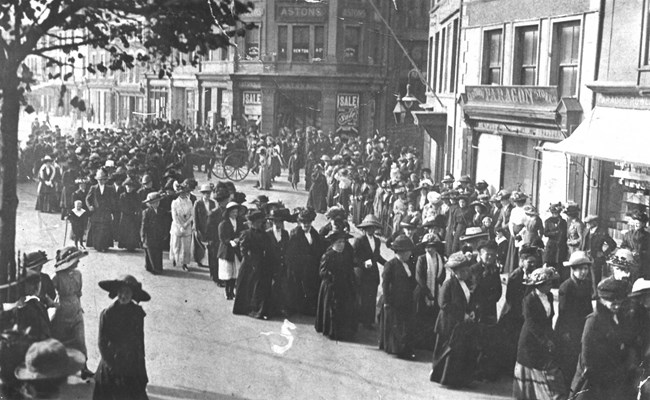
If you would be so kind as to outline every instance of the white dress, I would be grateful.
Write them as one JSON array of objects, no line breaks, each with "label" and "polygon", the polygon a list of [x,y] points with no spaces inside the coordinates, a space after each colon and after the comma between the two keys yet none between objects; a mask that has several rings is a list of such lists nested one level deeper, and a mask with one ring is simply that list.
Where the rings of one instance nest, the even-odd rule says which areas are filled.
[{"label": "white dress", "polygon": [[177,265],[189,264],[192,258],[192,246],[193,222],[193,206],[189,198],[178,197],[177,199],[173,200],[171,205],[172,221],[170,232],[170,260],[174,261]]}]

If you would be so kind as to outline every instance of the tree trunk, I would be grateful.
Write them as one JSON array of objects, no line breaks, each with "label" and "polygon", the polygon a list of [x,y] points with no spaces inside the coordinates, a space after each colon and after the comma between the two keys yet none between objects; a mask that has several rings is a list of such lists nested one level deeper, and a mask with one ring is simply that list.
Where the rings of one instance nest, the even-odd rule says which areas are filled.
[{"label": "tree trunk", "polygon": [[[17,71],[12,68],[6,68],[0,81],[2,86],[2,100],[0,123],[0,285],[12,280],[16,277],[15,249],[16,213],[18,202],[16,186],[17,180],[18,147],[17,143],[20,106],[18,87],[19,83],[17,76]],[[13,291],[1,291],[0,299],[4,302],[17,300],[9,297],[9,293],[17,293]]]}]

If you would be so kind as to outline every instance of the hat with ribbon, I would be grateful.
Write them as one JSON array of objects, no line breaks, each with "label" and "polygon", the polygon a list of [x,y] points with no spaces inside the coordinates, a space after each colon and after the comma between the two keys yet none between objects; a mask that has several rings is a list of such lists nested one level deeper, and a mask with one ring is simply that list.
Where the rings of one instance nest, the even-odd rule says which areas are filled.
[{"label": "hat with ribbon", "polygon": [[599,222],[600,219],[598,215],[592,214],[591,214],[584,218],[584,223],[597,222],[595,223]]},{"label": "hat with ribbon", "polygon": [[450,255],[445,265],[445,267],[449,269],[454,270],[464,267],[470,267],[472,263],[472,259],[463,253],[461,252],[457,252]]},{"label": "hat with ribbon", "polygon": [[634,253],[628,249],[619,248],[607,259],[607,263],[610,267],[625,270],[629,270],[635,268],[639,265],[638,260]]},{"label": "hat with ribbon", "polygon": [[582,251],[577,251],[572,253],[568,261],[563,262],[564,267],[565,266],[574,268],[585,265],[591,265],[593,262],[586,252]]},{"label": "hat with ribbon", "polygon": [[468,175],[464,175],[460,177],[459,182],[464,183],[471,183],[471,177]]},{"label": "hat with ribbon", "polygon": [[61,249],[57,250],[56,255],[55,271],[58,272],[65,270],[75,265],[76,262],[82,258],[87,256],[89,252],[80,250],[74,246],[68,246]]},{"label": "hat with ribbon", "polygon": [[513,191],[511,195],[511,200],[515,202],[519,202],[526,201],[528,198],[528,196],[524,193],[520,191]]},{"label": "hat with ribbon", "polygon": [[509,190],[503,189],[496,193],[496,199],[500,201],[502,200],[506,200],[511,198],[512,194]]},{"label": "hat with ribbon", "polygon": [[264,220],[265,219],[265,215],[262,211],[256,210],[252,210],[247,216],[248,221],[253,222],[260,220]]},{"label": "hat with ribbon", "polygon": [[362,221],[362,222],[357,225],[357,227],[361,229],[370,227],[379,228],[377,229],[382,228],[382,226],[380,220],[373,214],[367,214]]},{"label": "hat with ribbon", "polygon": [[147,292],[142,289],[142,285],[136,278],[131,275],[121,275],[118,279],[110,280],[104,280],[99,282],[99,287],[108,292],[110,298],[115,298],[117,295],[121,287],[126,286],[132,290],[132,299],[137,302],[149,301],[151,297]]},{"label": "hat with ribbon", "polygon": [[535,216],[539,215],[536,208],[532,205],[527,205],[525,206],[524,207],[524,213],[527,215],[531,216]]},{"label": "hat with ribbon", "polygon": [[438,237],[432,233],[426,233],[422,238],[419,244],[425,247],[433,247],[441,243]]},{"label": "hat with ribbon", "polygon": [[415,247],[413,242],[410,238],[405,235],[399,235],[393,242],[391,246],[392,250],[396,252],[408,251],[412,251]]},{"label": "hat with ribbon", "polygon": [[564,208],[561,202],[557,202],[559,203],[551,203],[549,206],[549,207],[548,211],[552,213],[559,213],[563,211],[564,209]]},{"label": "hat with ribbon", "polygon": [[42,266],[48,262],[47,254],[43,251],[34,251],[36,252],[26,253],[23,256],[23,267],[27,269],[34,269]]},{"label": "hat with ribbon", "polygon": [[524,285],[533,286],[537,286],[554,280],[559,279],[559,275],[555,269],[551,267],[544,266],[536,269],[532,271],[524,283]]},{"label": "hat with ribbon", "polygon": [[159,192],[150,192],[149,194],[148,192],[146,199],[142,202],[145,204],[154,203],[152,202],[157,202],[163,199],[163,195]]},{"label": "hat with ribbon", "polygon": [[275,208],[271,210],[269,214],[268,219],[274,220],[278,220],[287,221],[290,217],[290,213],[289,209],[283,208]]},{"label": "hat with ribbon", "polygon": [[234,208],[238,209],[242,206],[238,203],[233,201],[230,201],[226,206],[226,210],[229,211]]},{"label": "hat with ribbon", "polygon": [[581,210],[578,204],[574,203],[575,202],[571,202],[569,203],[568,203],[564,211],[566,215],[578,215]]},{"label": "hat with ribbon", "polygon": [[473,240],[481,238],[485,238],[489,236],[487,232],[483,232],[483,230],[479,227],[468,227],[470,228],[466,228],[464,235],[461,235],[459,239],[461,241],[466,241]]},{"label": "hat with ribbon", "polygon": [[211,193],[213,189],[211,185],[212,184],[207,183],[206,184],[202,184],[200,187],[199,192],[204,193]]},{"label": "hat with ribbon", "polygon": [[644,212],[640,210],[636,209],[627,214],[628,218],[629,216],[631,220],[637,220],[642,223],[647,223],[648,221],[648,215]]},{"label": "hat with ribbon", "polygon": [[311,222],[316,218],[316,214],[314,210],[310,208],[307,208],[300,210],[297,217],[297,221],[300,222]]},{"label": "hat with ribbon", "polygon": [[443,183],[453,183],[455,180],[454,176],[451,174],[446,174],[442,180],[440,181]]},{"label": "hat with ribbon", "polygon": [[87,359],[82,352],[78,350],[70,348],[66,348],[62,343],[55,339],[47,339],[32,344],[25,355],[24,363],[17,367],[14,372],[15,377],[21,381],[34,381],[66,377],[75,374],[82,369]]}]

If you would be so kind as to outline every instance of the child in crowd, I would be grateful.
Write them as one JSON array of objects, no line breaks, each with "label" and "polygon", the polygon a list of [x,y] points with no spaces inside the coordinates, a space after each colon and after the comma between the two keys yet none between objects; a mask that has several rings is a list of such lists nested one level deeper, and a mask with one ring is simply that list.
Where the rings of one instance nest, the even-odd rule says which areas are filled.
[{"label": "child in crowd", "polygon": [[88,220],[88,215],[87,211],[83,208],[83,204],[81,200],[74,200],[74,208],[70,212],[67,217],[71,225],[71,239],[74,240],[75,247],[85,249],[84,242],[85,231],[87,226]]}]

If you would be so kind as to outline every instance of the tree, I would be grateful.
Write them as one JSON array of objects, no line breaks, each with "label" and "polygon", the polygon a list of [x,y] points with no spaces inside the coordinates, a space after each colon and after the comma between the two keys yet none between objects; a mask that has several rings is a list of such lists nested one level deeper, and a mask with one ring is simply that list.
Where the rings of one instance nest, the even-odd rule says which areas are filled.
[{"label": "tree", "polygon": [[[172,55],[176,51],[183,53],[195,52],[196,56],[190,62],[195,65],[200,57],[215,49],[229,46],[231,37],[242,34],[253,25],[243,23],[239,16],[252,10],[253,5],[239,0],[7,0],[0,2],[0,87],[2,99],[0,122],[0,285],[6,283],[10,273],[15,272],[15,240],[17,197],[18,126],[21,106],[28,112],[34,111],[27,103],[25,94],[34,82],[33,74],[24,62],[27,56],[34,55],[48,59],[48,65],[71,65],[74,69],[84,55],[80,51],[85,45],[107,50],[111,55],[108,63],[87,64],[88,71],[125,70],[140,62],[154,63],[161,77],[172,70],[178,63]],[[146,49],[146,53],[133,56],[127,50],[134,42]],[[70,56],[67,60],[54,59],[49,54],[56,49]],[[72,74],[61,77],[66,81]],[[59,73],[49,78],[59,78]]]}]

